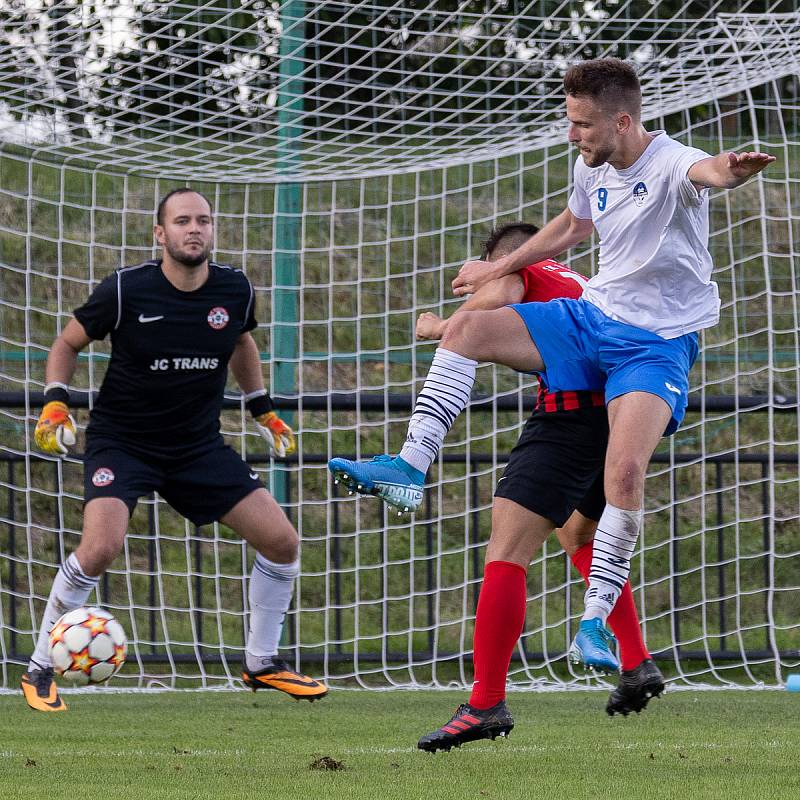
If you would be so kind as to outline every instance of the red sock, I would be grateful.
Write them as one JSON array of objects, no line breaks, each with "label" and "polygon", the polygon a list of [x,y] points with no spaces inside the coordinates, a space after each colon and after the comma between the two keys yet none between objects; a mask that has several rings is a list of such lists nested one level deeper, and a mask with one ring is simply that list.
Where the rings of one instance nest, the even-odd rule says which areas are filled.
[{"label": "red sock", "polygon": [[492,561],[486,565],[483,582],[479,596],[474,633],[474,682],[469,704],[478,709],[488,709],[506,697],[506,681],[512,653],[522,632],[525,618],[526,602],[526,570],[518,564],[501,561]]},{"label": "red sock", "polygon": [[[623,590],[608,619],[609,624],[620,645],[621,666],[623,670],[629,670],[635,668],[645,659],[651,657],[644,642],[629,580],[624,586]],[[592,541],[578,549],[573,555],[571,560],[576,568],[588,584],[592,555]]]}]

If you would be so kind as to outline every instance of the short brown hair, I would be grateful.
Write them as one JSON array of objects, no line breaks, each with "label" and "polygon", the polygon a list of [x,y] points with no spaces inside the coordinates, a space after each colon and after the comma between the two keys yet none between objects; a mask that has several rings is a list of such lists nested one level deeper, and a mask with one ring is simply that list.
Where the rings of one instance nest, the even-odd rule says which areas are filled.
[{"label": "short brown hair", "polygon": [[213,216],[213,208],[208,198],[202,193],[194,189],[187,187],[181,187],[172,190],[162,197],[158,205],[156,215],[157,224],[163,226],[164,222],[165,210],[168,202],[173,196],[191,193],[197,194],[206,201]]},{"label": "short brown hair", "polygon": [[500,255],[504,256],[514,251],[540,230],[538,227],[530,223],[520,222],[513,222],[498,227],[492,230],[482,246],[481,260],[487,260],[498,251]]},{"label": "short brown hair", "polygon": [[588,97],[612,112],[623,111],[629,113],[638,121],[641,113],[641,87],[636,71],[629,63],[617,58],[610,57],[583,61],[570,66],[565,75],[563,82],[565,93],[574,97]]}]

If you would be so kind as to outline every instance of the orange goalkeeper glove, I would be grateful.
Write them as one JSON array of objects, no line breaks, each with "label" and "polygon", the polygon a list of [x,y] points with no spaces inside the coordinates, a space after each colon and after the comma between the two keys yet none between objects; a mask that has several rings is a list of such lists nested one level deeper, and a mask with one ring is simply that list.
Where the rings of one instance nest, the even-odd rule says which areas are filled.
[{"label": "orange goalkeeper glove", "polygon": [[68,452],[68,447],[74,445],[76,441],[76,426],[67,406],[63,401],[50,401],[44,406],[36,426],[34,434],[34,440],[39,449],[47,454],[65,456]]},{"label": "orange goalkeeper glove", "polygon": [[296,449],[295,437],[291,428],[272,410],[254,418],[257,429],[268,444],[271,456],[282,457],[294,453]]}]

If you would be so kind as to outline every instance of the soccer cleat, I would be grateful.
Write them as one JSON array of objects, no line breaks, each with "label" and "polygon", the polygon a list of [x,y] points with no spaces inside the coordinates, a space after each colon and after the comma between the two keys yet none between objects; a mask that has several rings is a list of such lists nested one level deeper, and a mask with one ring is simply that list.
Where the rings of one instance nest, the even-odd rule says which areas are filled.
[{"label": "soccer cleat", "polygon": [[340,458],[333,458],[328,463],[328,467],[337,482],[341,481],[351,493],[355,492],[378,497],[400,513],[416,511],[423,500],[424,474],[410,465],[398,456],[380,455],[369,461],[356,461]]},{"label": "soccer cleat", "polygon": [[606,709],[607,713],[612,716],[616,713],[626,716],[632,711],[638,713],[645,708],[651,698],[660,696],[665,688],[665,682],[662,674],[652,659],[647,658],[632,670],[622,670],[618,686],[610,693]]},{"label": "soccer cleat", "polygon": [[611,647],[615,641],[610,633],[599,618],[593,618],[581,622],[578,632],[568,650],[568,657],[574,664],[582,664],[587,668],[598,673],[614,672],[619,671],[619,663],[616,657],[611,651]]},{"label": "soccer cleat", "polygon": [[324,684],[291,669],[285,661],[275,658],[270,666],[258,671],[249,671],[245,663],[242,668],[242,678],[245,684],[254,691],[264,688],[279,690],[298,700],[306,699],[312,702],[327,696],[328,690]]},{"label": "soccer cleat", "polygon": [[460,705],[449,722],[437,730],[422,737],[417,744],[419,749],[433,753],[439,750],[449,751],[453,747],[459,747],[464,743],[484,739],[494,739],[498,736],[507,737],[514,726],[513,718],[503,699],[489,709],[479,710],[466,703]]},{"label": "soccer cleat", "polygon": [[54,679],[54,672],[51,666],[40,670],[31,670],[23,675],[21,681],[21,687],[26,701],[30,708],[38,711],[51,712],[66,711],[67,707],[58,692]]}]

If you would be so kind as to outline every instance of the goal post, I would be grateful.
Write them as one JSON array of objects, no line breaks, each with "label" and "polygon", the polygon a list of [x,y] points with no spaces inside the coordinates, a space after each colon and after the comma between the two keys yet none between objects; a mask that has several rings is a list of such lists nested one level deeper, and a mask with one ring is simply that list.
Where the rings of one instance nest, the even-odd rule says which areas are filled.
[{"label": "goal post", "polygon": [[[297,457],[270,463],[231,383],[223,414],[223,432],[275,493],[302,536],[301,573],[282,639],[283,655],[334,685],[454,687],[471,683],[471,640],[495,483],[533,403],[531,381],[503,367],[480,365],[472,404],[454,427],[429,475],[423,504],[413,520],[393,518],[376,499],[347,497],[333,487],[325,463],[334,455],[365,457],[398,450],[434,345],[414,341],[414,322],[420,312],[453,313],[450,279],[496,224],[519,220],[543,224],[566,205],[575,155],[566,143],[561,80],[569,62],[596,54],[631,58],[641,71],[646,124],[704,150],[764,149],[779,160],[741,189],[711,194],[711,248],[722,301],[721,324],[703,333],[686,422],[656,453],[647,476],[645,522],[630,576],[648,645],[676,686],[778,686],[800,663],[800,473],[798,455],[800,372],[800,66],[798,2],[703,4],[700,16],[671,2],[405,2],[162,3],[134,1],[80,14],[81,4],[4,3],[0,13],[0,295],[0,650],[3,688],[12,689],[31,650],[54,573],[81,535],[83,433],[108,357],[107,343],[94,343],[80,356],[72,390],[80,432],[76,453],[63,461],[41,456],[32,444],[49,345],[93,287],[113,269],[153,257],[152,223],[159,196],[187,184],[210,197],[216,221],[216,260],[244,269],[256,288],[259,326],[254,332],[269,383],[300,437]],[[253,553],[223,526],[193,527],[155,496],[136,509],[124,548],[92,598],[118,616],[129,637],[129,660],[116,686],[235,686],[247,628],[247,581]],[[526,626],[511,667],[510,684],[523,689],[586,686],[564,659],[579,617],[584,586],[553,538],[529,566]],[[594,272],[597,242],[591,239],[568,254],[567,263],[586,274]]]}]

